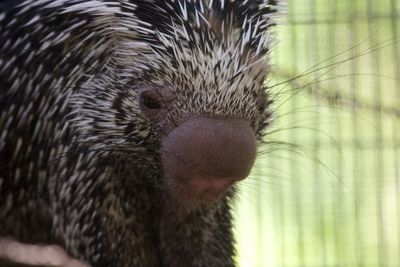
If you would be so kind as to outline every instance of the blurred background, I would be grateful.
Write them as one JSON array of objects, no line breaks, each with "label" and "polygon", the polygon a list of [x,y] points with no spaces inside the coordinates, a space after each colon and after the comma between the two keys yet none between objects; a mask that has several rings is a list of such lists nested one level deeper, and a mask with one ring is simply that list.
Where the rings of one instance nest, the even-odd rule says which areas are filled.
[{"label": "blurred background", "polygon": [[235,232],[238,243],[238,263],[243,267],[400,267],[400,0],[289,0],[287,16],[276,30],[279,42],[273,54],[274,71],[268,84],[275,100],[276,119],[265,139],[266,143],[260,151],[260,157],[250,179],[242,182],[235,212],[236,222]]}]

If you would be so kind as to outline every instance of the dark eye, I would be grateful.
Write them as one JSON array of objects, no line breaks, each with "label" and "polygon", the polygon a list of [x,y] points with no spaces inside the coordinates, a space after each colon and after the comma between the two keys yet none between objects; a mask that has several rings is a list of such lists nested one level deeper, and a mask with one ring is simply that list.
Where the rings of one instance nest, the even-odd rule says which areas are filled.
[{"label": "dark eye", "polygon": [[142,97],[142,102],[145,107],[149,109],[159,109],[161,108],[161,104],[159,99],[157,99],[153,96],[148,95],[144,94]]},{"label": "dark eye", "polygon": [[141,97],[141,104],[142,108],[149,110],[154,111],[161,109],[163,106],[163,100],[160,94],[159,94],[155,91],[151,90],[147,90],[143,92],[142,93],[140,97]]},{"label": "dark eye", "polygon": [[142,88],[138,88],[138,103],[142,114],[149,119],[155,120],[159,120],[164,118],[163,116],[167,114],[171,109],[172,104],[173,100],[173,91],[170,86],[148,85],[144,85],[140,87]]}]

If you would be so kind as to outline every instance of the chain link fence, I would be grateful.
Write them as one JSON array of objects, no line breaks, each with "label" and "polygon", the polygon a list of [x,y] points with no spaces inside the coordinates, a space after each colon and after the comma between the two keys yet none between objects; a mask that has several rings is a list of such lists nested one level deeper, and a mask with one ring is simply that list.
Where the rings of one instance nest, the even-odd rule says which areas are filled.
[{"label": "chain link fence", "polygon": [[288,3],[289,9],[286,22],[277,28],[279,42],[273,56],[274,71],[268,84],[275,100],[276,117],[268,135],[251,178],[241,183],[236,212],[236,232],[238,244],[238,261],[240,266],[281,267],[400,267],[400,2],[396,0],[293,0]]}]

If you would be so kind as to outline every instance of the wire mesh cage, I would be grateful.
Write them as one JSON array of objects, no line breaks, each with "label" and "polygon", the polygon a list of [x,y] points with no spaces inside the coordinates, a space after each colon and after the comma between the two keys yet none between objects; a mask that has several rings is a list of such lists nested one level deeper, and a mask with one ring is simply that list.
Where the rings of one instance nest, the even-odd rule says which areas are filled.
[{"label": "wire mesh cage", "polygon": [[277,28],[279,43],[274,54],[274,71],[268,84],[275,100],[276,117],[274,123],[266,137],[266,143],[260,151],[261,156],[250,179],[242,183],[235,215],[239,266],[286,267],[334,267],[400,267],[400,21],[400,2],[396,0],[293,0],[288,3],[289,9],[287,23]]}]

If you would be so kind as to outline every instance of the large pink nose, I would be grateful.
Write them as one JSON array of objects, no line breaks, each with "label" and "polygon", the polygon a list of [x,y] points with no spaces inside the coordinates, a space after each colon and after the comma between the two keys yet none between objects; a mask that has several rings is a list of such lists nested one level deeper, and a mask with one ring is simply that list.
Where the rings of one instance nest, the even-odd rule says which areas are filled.
[{"label": "large pink nose", "polygon": [[243,179],[247,177],[253,165],[256,155],[256,140],[253,132],[249,125],[245,121],[238,119],[226,119],[196,118],[185,122],[178,126],[168,134],[162,143],[162,156],[164,172],[170,191],[183,198],[196,199],[207,201],[218,199],[235,182]]}]

